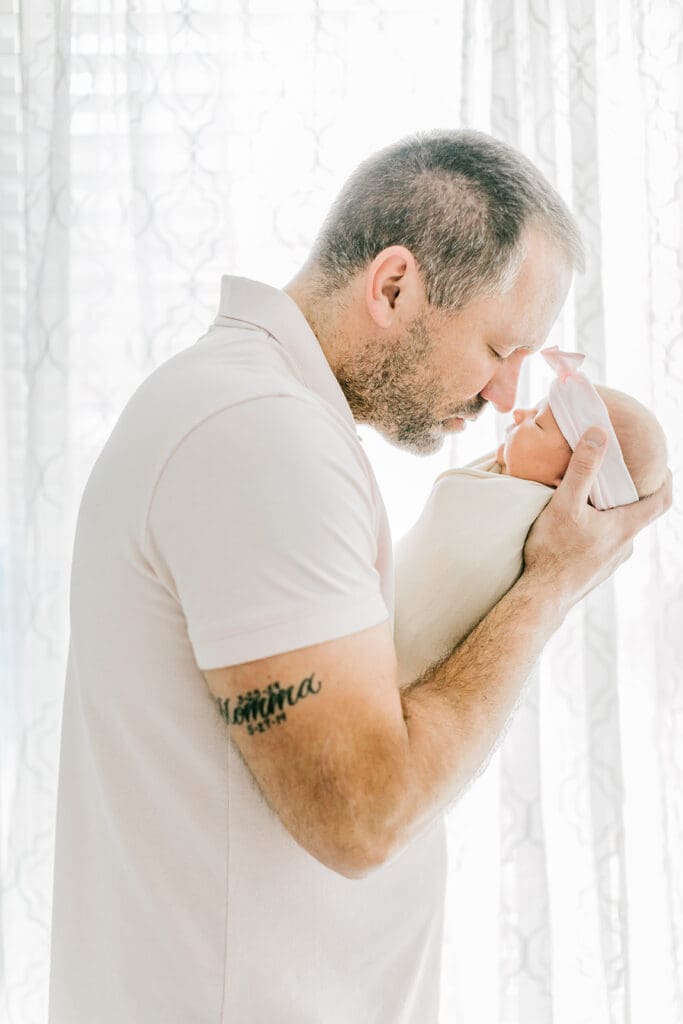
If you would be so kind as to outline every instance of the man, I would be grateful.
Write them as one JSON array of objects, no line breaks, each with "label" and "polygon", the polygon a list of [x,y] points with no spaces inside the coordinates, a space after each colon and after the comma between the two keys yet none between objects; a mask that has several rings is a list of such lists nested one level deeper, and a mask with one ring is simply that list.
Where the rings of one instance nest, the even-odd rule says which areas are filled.
[{"label": "man", "polygon": [[131,397],[91,474],[81,502],[72,569],[71,638],[65,695],[56,841],[50,1024],[305,1024],[436,1024],[446,863],[444,812],[487,757],[539,652],[573,605],[630,555],[634,535],[671,505],[671,477],[657,494],[624,508],[598,513],[586,501],[601,459],[601,449],[579,444],[563,481],[528,535],[524,574],[451,655],[399,693],[394,645],[391,542],[384,506],[355,429],[357,421],[373,424],[390,442],[419,454],[437,451],[447,433],[491,404],[502,413],[512,410],[522,361],[543,345],[582,259],[580,239],[566,206],[532,164],[514,150],[478,132],[453,131],[414,136],[376,154],[358,168],[332,207],[305,266],[283,291],[243,278],[223,277],[220,311],[206,336],[159,367]]}]

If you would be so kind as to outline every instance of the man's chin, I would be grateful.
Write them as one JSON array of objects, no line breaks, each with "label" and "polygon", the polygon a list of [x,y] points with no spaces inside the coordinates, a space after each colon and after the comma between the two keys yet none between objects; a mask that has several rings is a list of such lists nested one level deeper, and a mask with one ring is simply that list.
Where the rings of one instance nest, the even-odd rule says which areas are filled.
[{"label": "man's chin", "polygon": [[425,457],[439,452],[443,446],[445,439],[443,427],[432,432],[419,434],[411,433],[407,435],[381,430],[382,435],[388,443],[402,451],[406,451],[414,455]]}]

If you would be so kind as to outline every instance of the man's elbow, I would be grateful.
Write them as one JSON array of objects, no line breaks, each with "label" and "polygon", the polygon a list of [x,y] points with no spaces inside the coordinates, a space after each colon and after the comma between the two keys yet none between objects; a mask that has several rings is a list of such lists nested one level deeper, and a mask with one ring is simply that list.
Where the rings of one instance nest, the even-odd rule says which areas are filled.
[{"label": "man's elbow", "polygon": [[[374,815],[370,817],[374,827],[360,826],[360,820],[367,821],[367,816],[349,813],[351,806],[357,811],[358,804],[345,800],[343,810],[332,815],[328,814],[331,802],[324,803],[327,810],[324,821],[317,817],[312,821],[310,816],[302,827],[303,815],[280,817],[294,839],[315,859],[330,870],[344,877],[355,880],[367,877],[383,866],[390,854],[390,844],[378,834],[377,823],[381,818]],[[308,809],[321,804],[312,798],[307,803]]]},{"label": "man's elbow", "polygon": [[[378,871],[397,856],[403,846],[406,781],[407,758],[402,746],[397,756],[397,745],[392,736],[388,742],[383,733],[363,745],[364,756],[355,756],[355,771],[336,771],[326,778],[319,774],[321,788],[309,806],[325,807],[327,834],[335,838],[330,845],[334,851],[334,870],[351,880],[366,878]],[[330,816],[331,806],[336,806],[336,812]],[[334,793],[337,799],[329,800],[330,793]]]},{"label": "man's elbow", "polygon": [[[341,836],[337,836],[333,861],[327,865],[333,870],[347,878],[357,880],[368,877],[379,870],[396,856],[396,844],[394,838],[390,841],[384,833],[376,828],[366,828],[361,838],[357,830],[347,827]],[[376,827],[379,816],[372,820]]]},{"label": "man's elbow", "polygon": [[339,844],[339,863],[341,867],[340,873],[349,878],[360,879],[368,877],[394,861],[405,849],[406,841],[403,829],[396,814],[387,814],[386,807],[380,808],[376,806],[376,813],[371,816],[374,828],[366,828],[364,842]]}]

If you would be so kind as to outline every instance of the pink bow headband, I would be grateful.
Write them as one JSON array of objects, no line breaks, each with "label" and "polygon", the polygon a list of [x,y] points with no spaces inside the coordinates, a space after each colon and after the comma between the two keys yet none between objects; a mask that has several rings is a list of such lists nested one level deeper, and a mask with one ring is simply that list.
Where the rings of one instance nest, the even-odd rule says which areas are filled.
[{"label": "pink bow headband", "polygon": [[623,458],[622,452],[603,400],[586,376],[579,369],[585,358],[584,354],[559,350],[557,346],[541,350],[541,354],[557,375],[550,387],[548,401],[552,413],[562,433],[573,451],[584,432],[592,425],[600,426],[607,434],[607,448],[604,458],[589,496],[594,507],[602,510],[632,503],[639,497]]}]

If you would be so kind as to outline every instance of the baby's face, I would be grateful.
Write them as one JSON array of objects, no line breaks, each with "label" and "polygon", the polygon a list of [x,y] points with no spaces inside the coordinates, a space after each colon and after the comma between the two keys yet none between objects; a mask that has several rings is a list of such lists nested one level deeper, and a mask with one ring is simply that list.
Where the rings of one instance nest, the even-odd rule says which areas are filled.
[{"label": "baby's face", "polygon": [[513,410],[514,423],[507,428],[505,440],[496,453],[496,459],[501,465],[503,474],[534,481],[555,487],[561,482],[570,460],[571,448],[561,432],[548,404],[547,398],[543,398],[534,408]]}]

